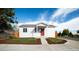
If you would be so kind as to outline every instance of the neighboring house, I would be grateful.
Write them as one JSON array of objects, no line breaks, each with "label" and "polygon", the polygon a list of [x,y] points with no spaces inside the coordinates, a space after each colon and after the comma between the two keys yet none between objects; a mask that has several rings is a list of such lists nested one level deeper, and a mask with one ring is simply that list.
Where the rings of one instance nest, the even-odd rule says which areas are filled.
[{"label": "neighboring house", "polygon": [[38,23],[36,24],[23,24],[19,26],[19,38],[34,37],[39,38],[42,36],[47,37],[51,37],[55,38],[55,26],[53,25],[42,23]]}]

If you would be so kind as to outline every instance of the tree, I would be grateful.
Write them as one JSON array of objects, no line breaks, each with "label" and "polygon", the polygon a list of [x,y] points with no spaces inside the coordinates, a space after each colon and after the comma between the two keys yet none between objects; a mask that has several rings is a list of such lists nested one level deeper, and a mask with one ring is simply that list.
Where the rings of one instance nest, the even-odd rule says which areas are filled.
[{"label": "tree", "polygon": [[68,36],[73,37],[73,35],[71,31]]},{"label": "tree", "polygon": [[15,19],[15,15],[14,10],[13,8],[0,8],[0,33],[2,31],[3,32],[5,30],[10,30],[11,29],[12,30],[13,29],[11,25],[12,23],[16,23],[16,20],[13,19]]},{"label": "tree", "polygon": [[59,31],[58,36],[61,36],[62,33],[60,32]]},{"label": "tree", "polygon": [[77,32],[76,36],[79,37],[79,30],[77,30]]},{"label": "tree", "polygon": [[69,30],[68,29],[64,29],[62,33],[62,36],[68,36],[69,34]]},{"label": "tree", "polygon": [[79,30],[77,30],[77,33],[79,33]]}]

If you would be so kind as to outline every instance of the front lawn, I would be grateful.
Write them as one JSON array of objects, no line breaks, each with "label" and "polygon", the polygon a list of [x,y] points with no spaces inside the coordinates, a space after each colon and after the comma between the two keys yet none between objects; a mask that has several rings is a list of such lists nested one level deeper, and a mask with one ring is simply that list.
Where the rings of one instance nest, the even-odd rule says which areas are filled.
[{"label": "front lawn", "polygon": [[68,41],[60,39],[54,38],[48,38],[46,39],[49,45],[50,44],[63,44],[67,42]]},{"label": "front lawn", "polygon": [[18,38],[14,39],[10,39],[4,40],[0,40],[0,44],[41,44],[41,40],[39,38],[35,39],[37,38]]}]

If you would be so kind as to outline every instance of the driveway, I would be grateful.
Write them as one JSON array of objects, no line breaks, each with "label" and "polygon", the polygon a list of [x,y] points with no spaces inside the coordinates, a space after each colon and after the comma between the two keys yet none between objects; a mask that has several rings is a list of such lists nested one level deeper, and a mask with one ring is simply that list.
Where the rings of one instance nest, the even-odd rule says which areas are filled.
[{"label": "driveway", "polygon": [[79,41],[75,41],[66,39],[68,42],[64,44],[53,44],[49,45],[49,44],[35,45],[31,45],[17,44],[0,44],[0,51],[79,51]]}]

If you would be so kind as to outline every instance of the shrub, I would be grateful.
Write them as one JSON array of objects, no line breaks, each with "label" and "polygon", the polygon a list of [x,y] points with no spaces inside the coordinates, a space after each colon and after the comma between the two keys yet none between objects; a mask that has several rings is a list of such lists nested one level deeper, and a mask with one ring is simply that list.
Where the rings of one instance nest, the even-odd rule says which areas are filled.
[{"label": "shrub", "polygon": [[9,36],[9,39],[16,39],[16,37],[14,36]]},{"label": "shrub", "polygon": [[73,35],[71,31],[68,36],[73,37]]}]

